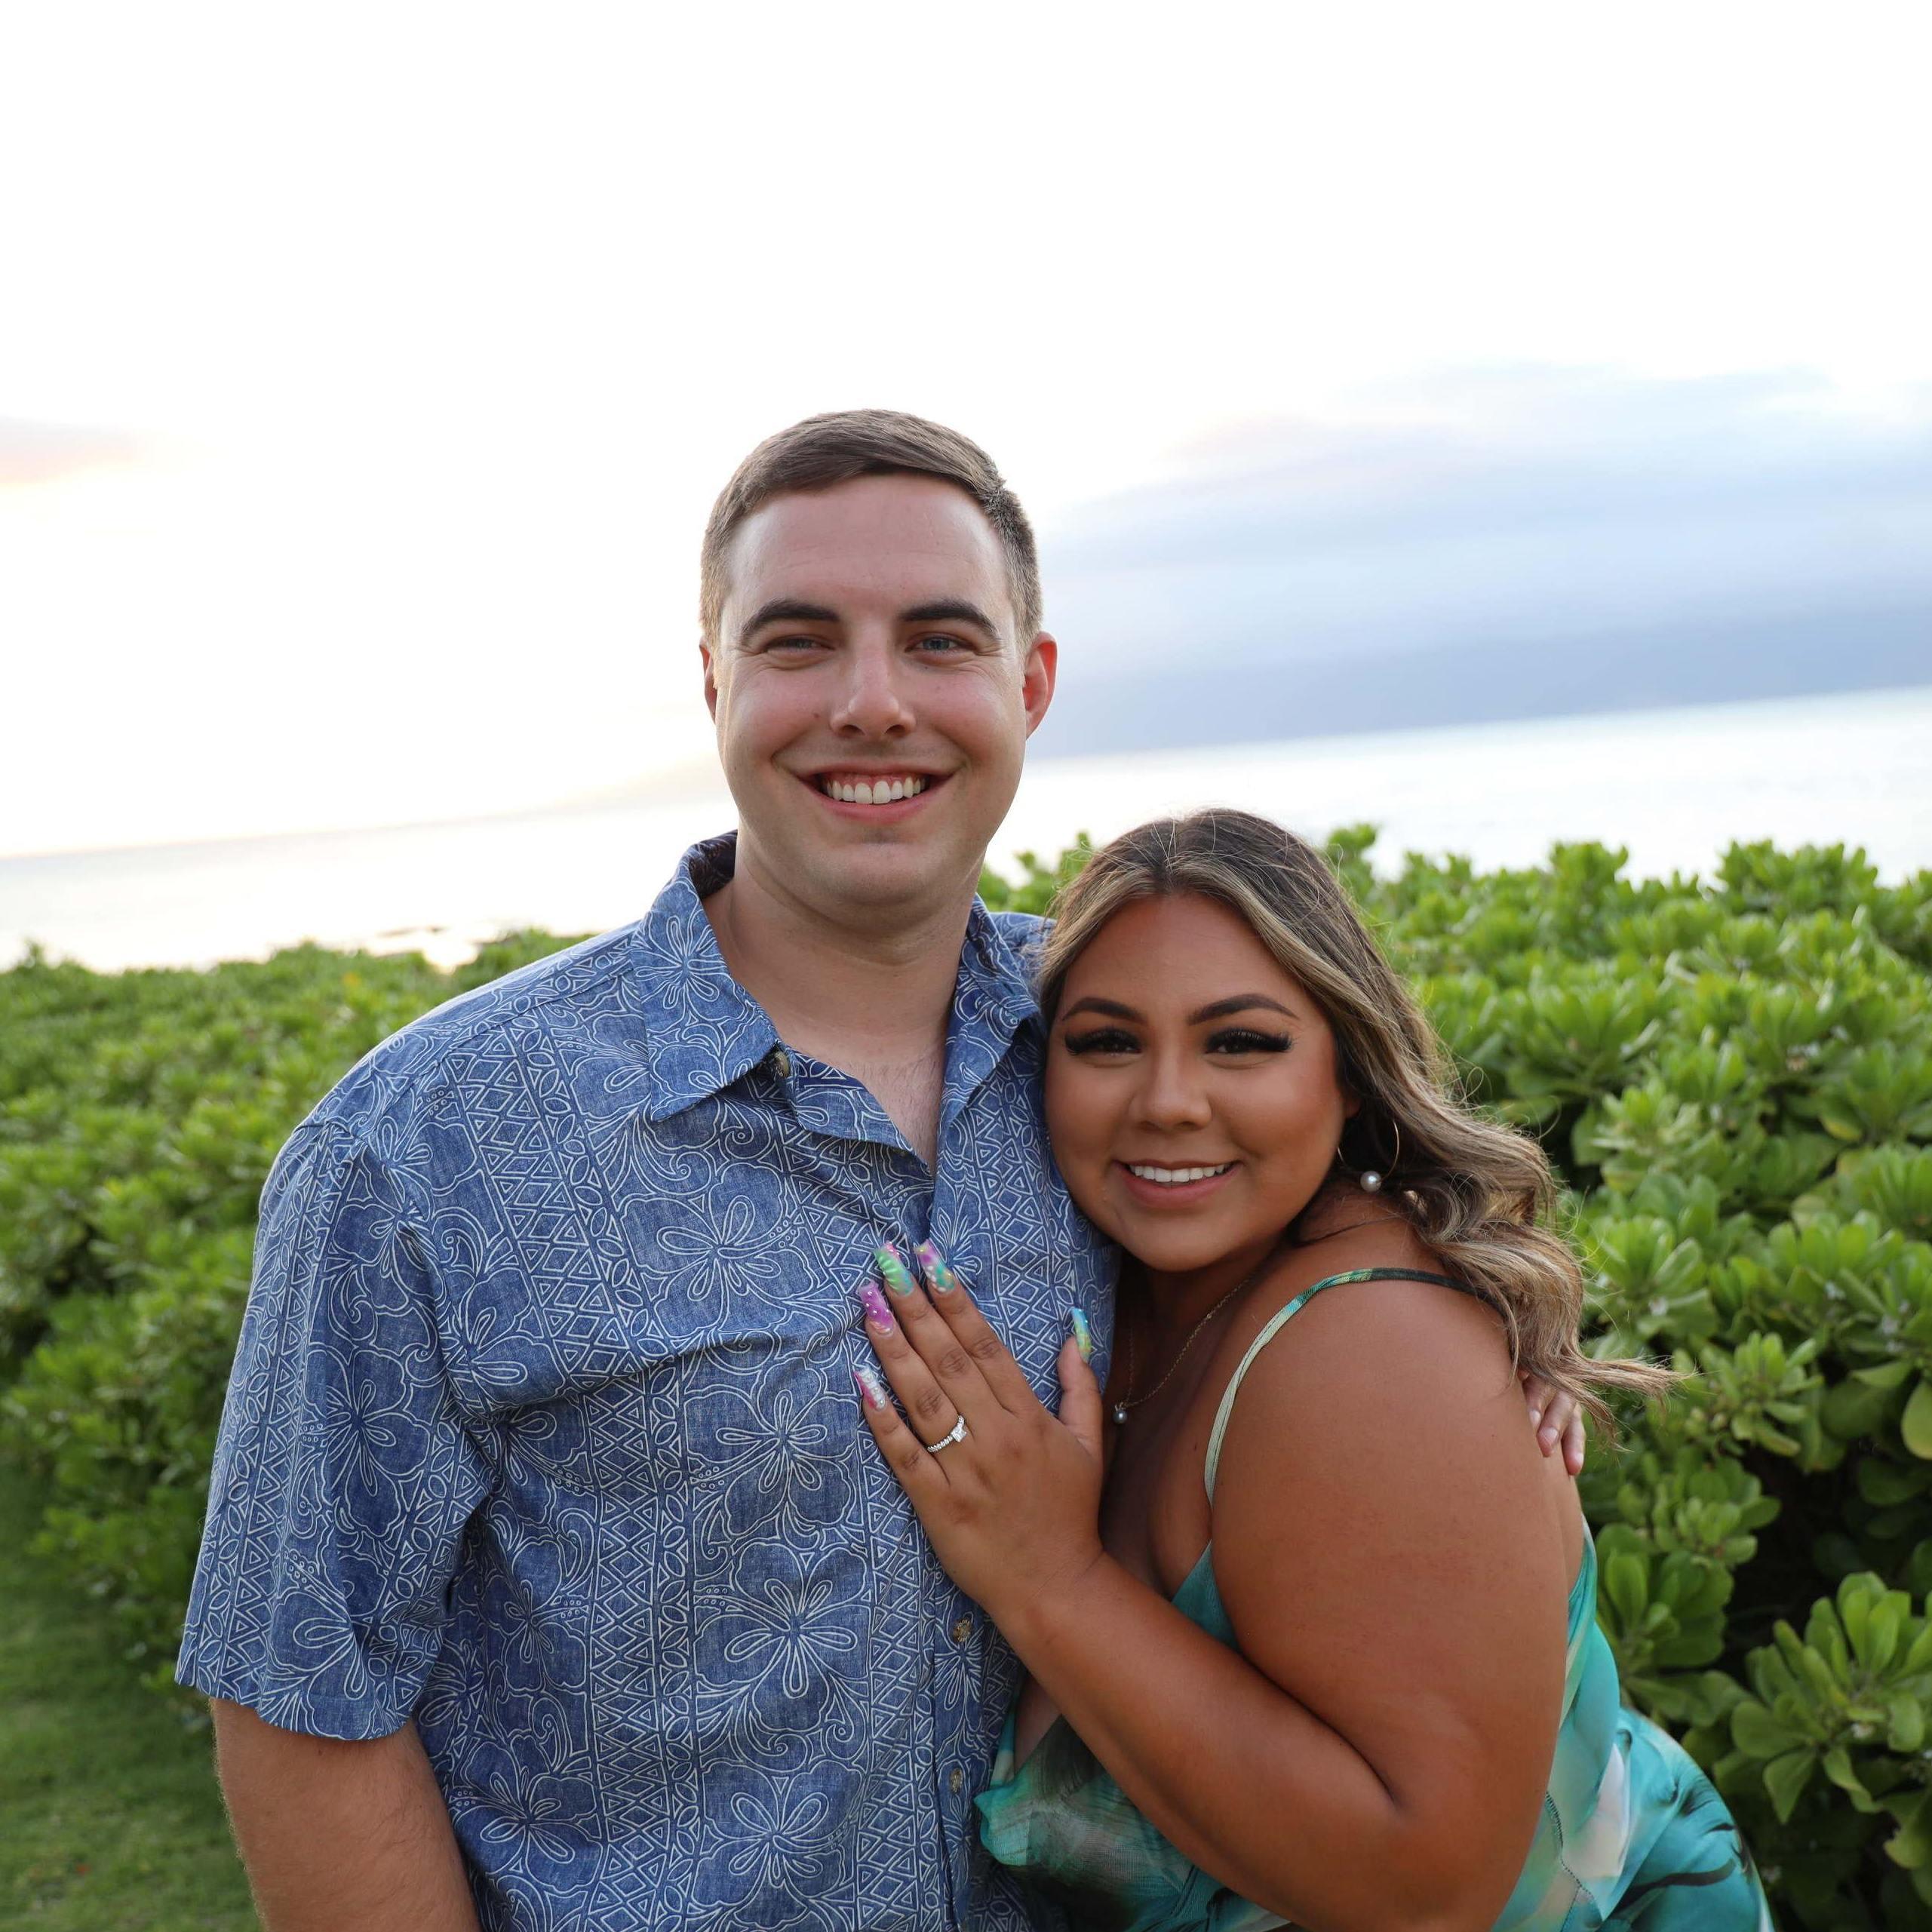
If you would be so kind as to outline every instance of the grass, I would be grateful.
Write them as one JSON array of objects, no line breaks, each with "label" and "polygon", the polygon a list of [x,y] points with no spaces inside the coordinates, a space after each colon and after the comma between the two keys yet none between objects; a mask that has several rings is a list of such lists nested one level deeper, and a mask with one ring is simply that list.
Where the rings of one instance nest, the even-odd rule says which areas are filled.
[{"label": "grass", "polygon": [[105,1614],[57,1581],[24,1548],[38,1516],[38,1497],[17,1473],[0,1469],[0,1925],[50,1932],[255,1932],[257,1925],[212,1774],[210,1737],[137,1682]]}]

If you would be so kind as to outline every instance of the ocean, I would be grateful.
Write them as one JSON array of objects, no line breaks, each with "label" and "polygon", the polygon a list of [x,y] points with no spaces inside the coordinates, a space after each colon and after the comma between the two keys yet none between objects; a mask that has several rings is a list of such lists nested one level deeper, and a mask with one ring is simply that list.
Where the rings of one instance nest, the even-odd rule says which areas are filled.
[{"label": "ocean", "polygon": [[[1212,803],[1234,804],[1270,815],[1311,837],[1364,820],[1381,827],[1376,861],[1391,869],[1407,851],[1464,853],[1482,867],[1535,864],[1553,842],[1596,839],[1627,849],[1635,876],[1709,871],[1731,841],[1859,844],[1888,879],[1932,867],[1932,688],[1034,763],[993,849],[995,863],[1024,848],[1051,855],[1084,829],[1101,840],[1154,814]],[[722,781],[626,805],[564,809],[450,823],[0,859],[0,964],[17,959],[29,941],[103,970],[260,956],[304,940],[389,951],[415,946],[447,966],[499,931],[531,926],[567,934],[607,929],[641,914],[689,844],[735,822]]]}]

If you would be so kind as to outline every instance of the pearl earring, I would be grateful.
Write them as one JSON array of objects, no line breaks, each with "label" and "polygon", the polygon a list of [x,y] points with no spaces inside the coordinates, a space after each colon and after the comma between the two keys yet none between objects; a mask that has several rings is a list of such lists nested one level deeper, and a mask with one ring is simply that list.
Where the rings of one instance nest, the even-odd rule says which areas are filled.
[{"label": "pearl earring", "polygon": [[[1356,1184],[1362,1191],[1371,1195],[1379,1193],[1384,1185],[1385,1176],[1382,1172],[1370,1167],[1356,1176]],[[1392,1120],[1390,1123],[1395,1136],[1395,1150],[1389,1164],[1391,1172],[1399,1159],[1400,1135],[1399,1124]],[[1338,1146],[1336,1159],[1345,1172],[1348,1171]]]}]

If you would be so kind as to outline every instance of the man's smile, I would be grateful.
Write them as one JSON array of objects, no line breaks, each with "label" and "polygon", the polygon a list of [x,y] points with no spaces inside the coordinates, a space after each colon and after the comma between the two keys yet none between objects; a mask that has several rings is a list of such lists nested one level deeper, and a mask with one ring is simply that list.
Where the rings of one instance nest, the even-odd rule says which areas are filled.
[{"label": "man's smile", "polygon": [[919,801],[944,784],[947,774],[903,768],[834,768],[803,775],[803,781],[841,816],[896,820],[913,815],[919,808]]}]

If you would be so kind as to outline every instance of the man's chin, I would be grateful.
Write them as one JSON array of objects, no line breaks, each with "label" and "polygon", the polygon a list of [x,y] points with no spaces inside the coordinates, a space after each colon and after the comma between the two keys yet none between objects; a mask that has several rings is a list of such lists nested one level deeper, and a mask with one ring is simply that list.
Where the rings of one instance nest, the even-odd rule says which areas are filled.
[{"label": "man's chin", "polygon": [[927,905],[935,898],[959,889],[963,877],[977,883],[978,867],[963,865],[957,854],[884,846],[845,854],[812,868],[812,880],[828,901],[875,913]]},{"label": "man's chin", "polygon": [[843,923],[855,918],[870,923],[896,915],[922,914],[953,894],[969,895],[976,885],[981,859],[932,846],[884,843],[837,852],[763,848],[766,871],[788,897],[801,901],[825,917]]}]

